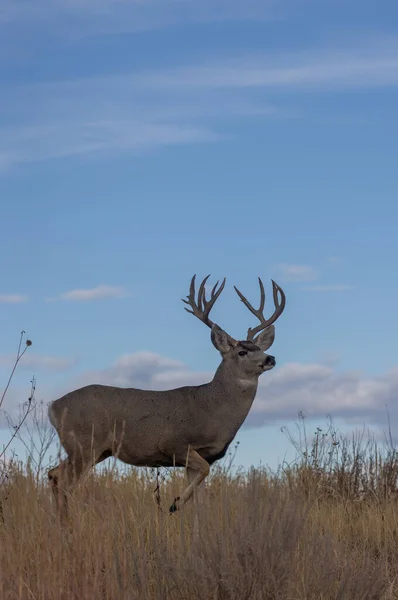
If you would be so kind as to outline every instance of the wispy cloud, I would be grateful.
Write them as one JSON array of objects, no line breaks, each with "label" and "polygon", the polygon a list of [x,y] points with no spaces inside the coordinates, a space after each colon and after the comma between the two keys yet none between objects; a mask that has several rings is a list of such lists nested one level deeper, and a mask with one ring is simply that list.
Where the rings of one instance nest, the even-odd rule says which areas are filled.
[{"label": "wispy cloud", "polygon": [[335,367],[339,363],[341,359],[341,355],[336,352],[330,351],[328,352],[322,353],[319,357],[319,362],[327,366],[331,367]]},{"label": "wispy cloud", "polygon": [[[307,264],[281,263],[275,267],[275,270],[281,279],[287,281],[306,284],[299,287],[301,290],[313,292],[346,292],[354,289],[354,285],[343,283],[332,283],[319,281],[321,279],[321,275],[324,269],[319,269]],[[335,266],[341,264],[341,259],[332,255],[326,259],[327,264]],[[309,283],[318,281],[320,282],[315,283]]]},{"label": "wispy cloud", "polygon": [[209,143],[220,140],[221,136],[209,130],[175,125],[165,125],[157,123],[141,123],[137,120],[121,119],[110,119],[106,121],[86,120],[86,115],[81,114],[82,121],[63,122],[58,120],[39,126],[4,130],[1,143],[8,144],[8,149],[0,153],[0,170],[6,171],[12,166],[20,163],[78,156],[92,155],[107,156],[111,153],[132,152],[143,152],[167,146],[203,143]]},{"label": "wispy cloud", "polygon": [[287,281],[302,282],[313,281],[318,278],[318,272],[313,266],[309,265],[301,264],[296,264],[282,263],[276,266],[276,270],[281,278]]},{"label": "wispy cloud", "polygon": [[[76,359],[52,356],[47,356],[35,354],[26,354],[19,364],[19,369],[24,369],[49,371],[53,372],[64,371],[70,368],[76,364]],[[15,355],[0,355],[0,366],[8,367],[12,367],[15,362]]]},{"label": "wispy cloud", "polygon": [[75,35],[86,36],[113,33],[132,32],[163,28],[182,24],[239,19],[268,18],[281,12],[280,7],[277,12],[275,0],[246,0],[244,4],[237,0],[187,0],[183,1],[169,0],[130,0],[124,3],[117,0],[98,0],[94,3],[83,0],[37,0],[33,2],[26,0],[3,0],[0,15],[0,21],[9,26],[16,23],[26,23],[37,28],[51,25],[57,33],[69,38]]},{"label": "wispy cloud", "polygon": [[328,263],[332,265],[340,265],[344,262],[342,258],[338,256],[332,255],[327,258]]},{"label": "wispy cloud", "polygon": [[348,284],[340,284],[326,284],[312,285],[304,286],[300,289],[314,292],[343,292],[353,290],[355,286]]},{"label": "wispy cloud", "polygon": [[18,86],[0,86],[2,109],[0,120],[2,131],[0,142],[0,170],[6,171],[17,164],[33,161],[43,161],[64,157],[117,156],[123,153],[141,153],[168,146],[212,143],[227,139],[235,132],[234,125],[243,119],[298,118],[294,108],[280,108],[281,92],[289,95],[291,90],[341,92],[354,87],[365,90],[373,86],[398,86],[398,40],[391,40],[387,43],[377,42],[327,51],[317,48],[306,52],[282,53],[223,59],[213,58],[211,62],[170,69],[126,72],[122,74]]},{"label": "wispy cloud", "polygon": [[143,75],[142,82],[149,86],[173,87],[250,88],[264,88],[281,90],[302,88],[328,91],[332,88],[339,90],[358,88],[365,89],[376,86],[398,86],[398,40],[394,39],[382,40],[361,45],[329,50],[321,48],[303,52],[299,50],[293,53],[274,53],[274,55],[254,55],[244,58],[214,61],[210,64],[193,67],[176,68],[162,72]]},{"label": "wispy cloud", "polygon": [[126,289],[122,286],[99,285],[90,289],[74,289],[61,294],[60,299],[72,301],[89,301],[108,298],[121,298],[127,295]]},{"label": "wispy cloud", "polygon": [[19,304],[27,301],[28,297],[26,295],[18,294],[0,294],[0,303]]}]

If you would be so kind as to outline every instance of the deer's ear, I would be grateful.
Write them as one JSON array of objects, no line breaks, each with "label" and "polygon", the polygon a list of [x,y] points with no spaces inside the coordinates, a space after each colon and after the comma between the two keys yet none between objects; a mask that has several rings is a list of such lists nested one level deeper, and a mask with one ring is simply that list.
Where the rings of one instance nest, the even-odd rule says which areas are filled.
[{"label": "deer's ear", "polygon": [[256,337],[253,341],[262,351],[266,351],[273,344],[275,336],[275,329],[274,325],[270,325]]},{"label": "deer's ear", "polygon": [[211,340],[216,349],[222,354],[228,353],[234,346],[233,341],[228,334],[217,325],[213,324],[211,331]]}]

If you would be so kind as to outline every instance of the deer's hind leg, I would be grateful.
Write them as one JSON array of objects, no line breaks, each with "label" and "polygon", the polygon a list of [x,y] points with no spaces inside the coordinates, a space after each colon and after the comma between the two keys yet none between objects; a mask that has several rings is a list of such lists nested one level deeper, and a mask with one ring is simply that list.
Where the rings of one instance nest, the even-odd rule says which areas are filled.
[{"label": "deer's hind leg", "polygon": [[112,455],[111,451],[104,451],[98,458],[94,458],[92,454],[85,456],[81,453],[71,453],[66,459],[62,461],[55,467],[49,470],[48,476],[58,512],[62,518],[66,517],[68,509],[67,497],[72,488],[76,486],[80,479],[95,465]]},{"label": "deer's hind leg", "polygon": [[58,466],[51,469],[48,473],[48,478],[51,484],[52,493],[55,500],[57,510],[61,517],[62,518],[66,517],[68,508],[67,496],[69,491],[78,483],[84,472],[89,470],[92,465],[85,466],[85,465],[81,457],[74,457],[68,456],[65,460],[61,461]]}]

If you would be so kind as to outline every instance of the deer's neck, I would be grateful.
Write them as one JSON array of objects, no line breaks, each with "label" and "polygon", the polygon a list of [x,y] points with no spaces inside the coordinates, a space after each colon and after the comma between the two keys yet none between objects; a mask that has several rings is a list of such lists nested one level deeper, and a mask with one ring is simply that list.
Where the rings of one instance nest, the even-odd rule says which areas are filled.
[{"label": "deer's neck", "polygon": [[216,372],[212,382],[215,394],[220,410],[230,416],[233,415],[239,423],[238,428],[244,421],[252,405],[256,395],[258,384],[258,377],[246,378],[242,378],[237,376],[236,372],[225,364],[221,363]]}]

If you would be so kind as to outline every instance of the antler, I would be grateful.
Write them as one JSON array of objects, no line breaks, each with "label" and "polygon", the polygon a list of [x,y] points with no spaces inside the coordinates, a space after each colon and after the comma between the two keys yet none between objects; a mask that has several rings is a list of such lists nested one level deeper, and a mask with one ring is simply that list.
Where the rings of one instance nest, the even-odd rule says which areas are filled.
[{"label": "antler", "polygon": [[219,282],[217,281],[212,290],[211,295],[209,300],[206,299],[206,293],[205,286],[207,281],[210,276],[205,277],[200,285],[196,302],[195,295],[195,282],[196,274],[192,278],[190,286],[190,292],[186,299],[188,300],[182,299],[182,301],[190,306],[192,310],[184,307],[186,311],[194,315],[209,327],[211,328],[214,323],[209,319],[209,314],[214,304],[224,289],[226,278],[224,278],[219,288],[217,288]]},{"label": "antler", "polygon": [[[268,327],[275,322],[282,313],[285,307],[286,301],[285,295],[281,287],[272,279],[273,291],[273,297],[275,306],[275,310],[273,314],[269,319],[265,319],[263,313],[265,302],[265,293],[263,284],[261,278],[258,278],[259,282],[261,297],[259,310],[257,310],[253,307],[238,289],[234,285],[234,288],[240,299],[250,311],[253,314],[260,320],[260,325],[254,328],[248,328],[247,340],[253,340],[255,335]],[[280,302],[278,296],[278,291],[281,297]]]}]

